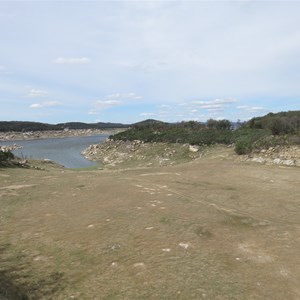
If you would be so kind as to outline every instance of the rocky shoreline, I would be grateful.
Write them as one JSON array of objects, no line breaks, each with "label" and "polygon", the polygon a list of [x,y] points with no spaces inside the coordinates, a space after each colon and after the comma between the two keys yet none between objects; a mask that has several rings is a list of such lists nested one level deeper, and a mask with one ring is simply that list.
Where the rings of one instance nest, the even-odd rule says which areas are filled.
[{"label": "rocky shoreline", "polygon": [[101,161],[107,168],[120,166],[129,167],[133,166],[142,167],[174,165],[183,162],[191,161],[221,151],[224,155],[219,157],[225,157],[233,159],[240,162],[251,162],[269,165],[294,166],[300,166],[300,145],[286,146],[277,146],[255,151],[247,155],[237,155],[234,151],[234,145],[226,146],[218,145],[218,147],[213,146],[205,147],[194,146],[186,144],[152,143],[145,143],[139,140],[133,141],[113,141],[108,139],[105,143],[91,145],[81,153],[88,160]]},{"label": "rocky shoreline", "polygon": [[114,129],[67,129],[63,130],[45,131],[41,131],[19,132],[0,132],[0,141],[4,141],[25,140],[32,140],[38,139],[57,138],[72,137],[81,136],[90,136],[102,134],[106,134],[111,135],[125,130],[127,129],[121,128]]}]

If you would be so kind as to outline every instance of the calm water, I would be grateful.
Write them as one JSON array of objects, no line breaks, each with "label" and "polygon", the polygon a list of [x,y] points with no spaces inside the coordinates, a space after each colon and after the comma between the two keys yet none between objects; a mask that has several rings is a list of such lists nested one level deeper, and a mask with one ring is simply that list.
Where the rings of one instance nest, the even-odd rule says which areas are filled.
[{"label": "calm water", "polygon": [[57,138],[36,140],[24,141],[20,141],[0,142],[0,145],[10,145],[15,143],[21,146],[24,148],[13,151],[14,154],[22,158],[33,159],[49,159],[63,165],[68,168],[79,168],[92,166],[98,164],[84,158],[80,153],[91,144],[96,144],[105,140],[109,135],[96,135],[98,136],[82,137],[77,137]]}]

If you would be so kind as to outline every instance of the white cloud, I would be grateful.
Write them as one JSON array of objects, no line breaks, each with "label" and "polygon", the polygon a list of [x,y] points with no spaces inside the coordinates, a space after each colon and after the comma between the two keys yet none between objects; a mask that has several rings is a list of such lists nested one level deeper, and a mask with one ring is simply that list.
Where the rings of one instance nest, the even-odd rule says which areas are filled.
[{"label": "white cloud", "polygon": [[122,101],[116,100],[99,100],[95,102],[95,109],[102,110],[117,106],[121,105],[122,103]]},{"label": "white cloud", "polygon": [[239,109],[243,111],[252,113],[261,112],[265,112],[267,111],[266,108],[259,106],[251,106],[243,105],[241,106],[237,106],[237,109]]},{"label": "white cloud", "polygon": [[43,106],[44,105],[37,103],[33,103],[35,104],[31,104],[30,107],[31,108],[42,108]]},{"label": "white cloud", "polygon": [[30,108],[35,108],[33,109],[38,108],[49,107],[53,107],[60,106],[61,104],[60,102],[56,101],[44,101],[46,102],[39,103],[35,103],[30,105]]},{"label": "white cloud", "polygon": [[198,101],[192,101],[191,104],[194,105],[198,108],[205,109],[210,112],[222,112],[232,104],[238,101],[235,99],[229,98],[225,98],[223,99],[218,99],[203,101],[202,100]]},{"label": "white cloud", "polygon": [[107,99],[127,99],[138,100],[143,98],[144,97],[140,96],[133,92],[129,92],[131,93],[118,93],[110,94],[104,97]]},{"label": "white cloud", "polygon": [[91,62],[91,60],[89,58],[85,57],[68,57],[70,58],[62,57],[58,57],[57,59],[53,60],[53,63],[56,64],[86,64]]},{"label": "white cloud", "polygon": [[143,112],[145,113],[141,113],[140,116],[145,117],[152,117],[157,115],[155,113],[151,113]]},{"label": "white cloud", "polygon": [[43,90],[41,90],[31,89],[29,93],[25,96],[28,97],[32,98],[37,97],[44,97],[48,95],[48,92]]}]

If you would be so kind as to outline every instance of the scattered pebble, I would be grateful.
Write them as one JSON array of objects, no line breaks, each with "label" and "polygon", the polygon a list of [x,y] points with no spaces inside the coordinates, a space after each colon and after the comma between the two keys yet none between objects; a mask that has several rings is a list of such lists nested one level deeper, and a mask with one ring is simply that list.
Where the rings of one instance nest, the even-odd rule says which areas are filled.
[{"label": "scattered pebble", "polygon": [[185,243],[181,242],[180,244],[179,242],[179,246],[185,249],[189,248],[190,246],[190,244],[189,243]]},{"label": "scattered pebble", "polygon": [[114,251],[117,250],[121,248],[121,245],[117,244],[115,244],[110,248]]},{"label": "scattered pebble", "polygon": [[162,208],[162,210],[166,208],[167,207],[160,207],[161,210]]},{"label": "scattered pebble", "polygon": [[111,265],[113,267],[117,267],[118,265],[118,263],[116,262],[112,262]]},{"label": "scattered pebble", "polygon": [[143,208],[141,207],[135,207],[139,210],[141,210]]},{"label": "scattered pebble", "polygon": [[167,194],[167,196],[172,196],[174,194]]},{"label": "scattered pebble", "polygon": [[145,264],[142,262],[138,262],[140,263],[136,263],[132,266],[137,267],[145,267]]},{"label": "scattered pebble", "polygon": [[88,228],[93,228],[94,226],[95,225],[91,224],[86,227]]},{"label": "scattered pebble", "polygon": [[238,257],[234,258],[238,261],[241,259]]},{"label": "scattered pebble", "polygon": [[105,220],[108,222],[111,220],[109,218]]},{"label": "scattered pebble", "polygon": [[151,204],[152,207],[156,207],[156,204]]},{"label": "scattered pebble", "polygon": [[148,227],[144,228],[147,230],[151,230],[155,227]]},{"label": "scattered pebble", "polygon": [[172,250],[169,248],[163,248],[162,251],[165,252],[170,252]]}]

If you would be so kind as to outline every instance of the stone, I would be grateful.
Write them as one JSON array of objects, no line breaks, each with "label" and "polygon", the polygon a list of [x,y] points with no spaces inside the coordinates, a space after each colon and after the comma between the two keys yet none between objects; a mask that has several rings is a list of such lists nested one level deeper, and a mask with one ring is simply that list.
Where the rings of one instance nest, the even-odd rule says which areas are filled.
[{"label": "stone", "polygon": [[265,159],[261,157],[255,158],[257,157],[251,159],[252,162],[262,163],[261,164],[265,163]]},{"label": "stone", "polygon": [[199,151],[199,147],[194,145],[190,145],[189,147],[189,151],[195,153]]}]

